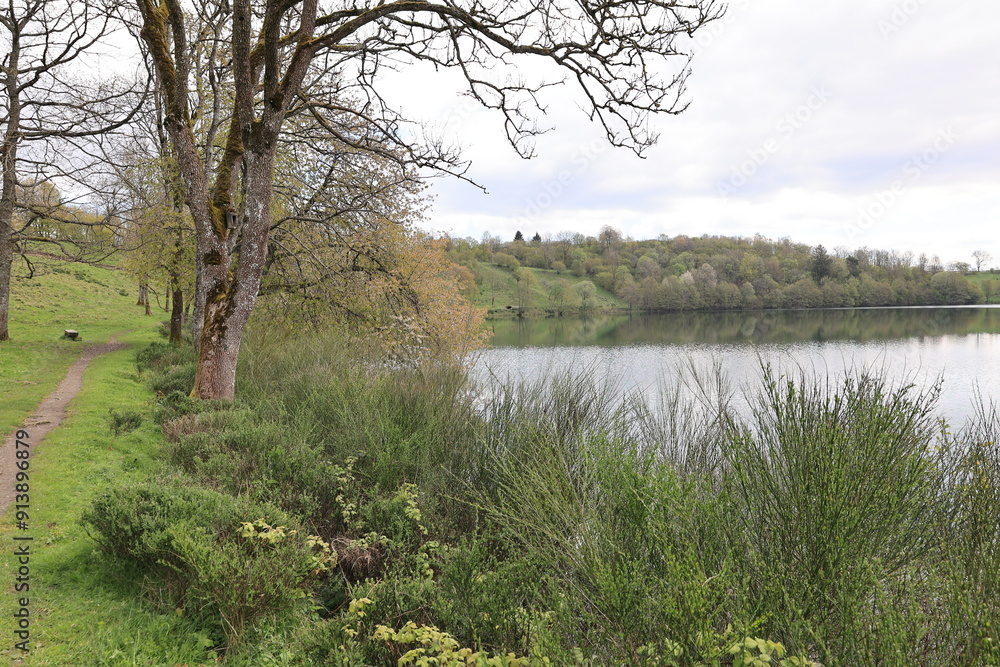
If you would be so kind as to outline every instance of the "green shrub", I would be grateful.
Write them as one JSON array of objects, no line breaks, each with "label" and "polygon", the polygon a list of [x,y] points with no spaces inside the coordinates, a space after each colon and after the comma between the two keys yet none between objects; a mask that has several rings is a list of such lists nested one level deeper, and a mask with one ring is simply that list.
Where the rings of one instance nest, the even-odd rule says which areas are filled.
[{"label": "green shrub", "polygon": [[302,535],[299,531],[257,520],[242,522],[218,533],[187,522],[174,523],[168,530],[178,563],[178,570],[189,579],[189,596],[200,604],[217,609],[227,640],[227,650],[239,648],[248,630],[265,618],[280,618],[300,606],[308,598],[310,585],[335,562],[335,557],[327,545],[317,538]]},{"label": "green shrub", "polygon": [[159,396],[165,396],[175,392],[189,394],[193,388],[197,367],[196,362],[191,362],[168,367],[152,377],[148,384],[151,390]]},{"label": "green shrub", "polygon": [[174,391],[159,398],[155,403],[153,409],[153,418],[156,423],[164,424],[189,415],[197,415],[215,412],[225,412],[231,408],[231,402],[220,400],[209,400],[193,399],[186,391]]},{"label": "green shrub", "polygon": [[[323,534],[329,537],[346,530],[338,497],[344,497],[342,478],[344,468],[330,461],[320,445],[314,444],[293,429],[244,408],[175,417],[164,425],[170,436],[165,450],[170,461],[198,479],[233,494],[246,493],[252,498],[273,503],[311,523]],[[204,402],[184,398],[170,414],[179,415],[188,408],[197,409],[206,407]]]},{"label": "green shrub", "polygon": [[864,653],[868,648],[862,639],[875,631],[864,625],[889,616],[886,610],[873,617],[868,611],[880,587],[895,588],[893,582],[917,582],[913,571],[935,548],[940,515],[935,512],[946,481],[932,446],[936,425],[933,415],[934,392],[918,393],[908,386],[892,387],[880,378],[865,374],[840,380],[780,379],[766,372],[763,389],[751,406],[752,413],[743,424],[734,418],[724,437],[725,484],[733,500],[732,542],[744,554],[738,561],[751,598],[758,601],[760,615],[769,614],[773,622],[770,629],[796,648],[813,644],[815,635],[823,637],[823,660],[848,654],[865,663],[879,663],[884,657]]},{"label": "green shrub", "polygon": [[106,492],[97,497],[80,520],[104,553],[136,567],[140,573],[164,573],[164,567],[174,568],[179,564],[170,531],[171,527],[180,523],[203,528],[214,534],[226,530],[249,518],[253,520],[262,516],[278,524],[289,522],[285,514],[273,507],[254,505],[238,498],[209,489],[178,484],[147,483],[123,487]]},{"label": "green shrub", "polygon": [[245,633],[262,620],[282,617],[305,602],[311,586],[336,562],[327,544],[288,526],[293,525],[288,516],[274,507],[201,488],[178,485],[145,484],[112,490],[97,498],[81,520],[106,555],[133,568],[138,577],[166,586],[169,606],[190,610],[194,615],[213,615],[230,648],[238,647]]},{"label": "green shrub", "polygon": [[139,372],[163,370],[170,367],[189,363],[196,360],[195,350],[191,347],[178,347],[164,342],[154,342],[136,352],[136,365]]},{"label": "green shrub", "polygon": [[108,419],[109,431],[116,437],[121,434],[128,433],[135,430],[141,426],[143,419],[141,414],[132,410],[119,410],[115,408],[110,408],[108,412]]}]

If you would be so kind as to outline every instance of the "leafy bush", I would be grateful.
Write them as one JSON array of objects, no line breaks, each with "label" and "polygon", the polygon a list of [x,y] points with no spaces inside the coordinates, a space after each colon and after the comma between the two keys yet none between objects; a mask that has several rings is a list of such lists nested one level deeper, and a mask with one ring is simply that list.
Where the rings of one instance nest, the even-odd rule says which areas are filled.
[{"label": "leafy bush", "polygon": [[274,507],[201,488],[178,485],[147,484],[116,489],[97,498],[81,520],[105,554],[133,568],[138,576],[161,582],[168,588],[170,606],[190,609],[195,615],[213,611],[230,648],[238,647],[246,632],[264,619],[284,616],[306,601],[312,586],[335,562],[335,556],[327,544],[290,526],[289,517]]},{"label": "leafy bush", "polygon": [[115,408],[109,408],[107,419],[110,431],[115,437],[135,430],[141,426],[143,419],[141,414],[132,410],[119,410]]},{"label": "leafy bush", "polygon": [[218,609],[229,649],[238,648],[247,630],[265,618],[281,617],[296,608],[308,595],[310,584],[327,571],[336,559],[327,545],[317,538],[302,535],[299,531],[257,520],[240,522],[237,528],[214,533],[204,527],[183,522],[172,525],[168,530],[180,564],[178,570],[190,580],[189,595],[199,603]]},{"label": "leafy bush", "polygon": [[164,342],[153,342],[136,353],[136,365],[139,372],[151,371],[161,371],[172,366],[182,365],[195,361],[196,357],[194,349],[190,347],[178,347]]},{"label": "leafy bush", "polygon": [[[536,662],[510,654],[503,656],[491,656],[485,653],[462,647],[455,638],[433,626],[418,625],[411,621],[398,630],[382,625],[378,626],[373,637],[375,640],[385,642],[393,654],[399,654],[397,664],[401,667],[408,665],[426,665],[431,664],[454,667],[466,666],[485,667],[527,667],[534,664],[549,665],[549,660]],[[403,652],[409,645],[414,647]]]},{"label": "leafy bush", "polygon": [[[136,567],[139,573],[152,573],[167,577],[180,565],[170,528],[180,523],[204,529],[215,535],[242,521],[264,517],[277,524],[288,523],[288,517],[274,507],[258,505],[210,489],[176,484],[147,483],[113,489],[98,496],[80,520],[105,554]],[[182,581],[176,591],[178,599],[182,599],[186,583]]]}]

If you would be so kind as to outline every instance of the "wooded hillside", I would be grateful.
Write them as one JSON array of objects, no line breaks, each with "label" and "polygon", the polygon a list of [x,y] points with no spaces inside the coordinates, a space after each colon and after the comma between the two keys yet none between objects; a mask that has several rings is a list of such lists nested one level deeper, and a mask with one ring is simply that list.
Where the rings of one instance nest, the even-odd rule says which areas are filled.
[{"label": "wooded hillside", "polygon": [[[623,237],[619,231],[606,226],[597,238],[571,233],[505,242],[486,233],[482,240],[451,239],[448,252],[453,260],[469,268],[476,276],[479,303],[495,312],[505,309],[548,311],[557,314],[598,309],[597,289],[612,293],[625,307],[649,310],[707,310],[976,304],[991,301],[1000,289],[999,275],[986,271],[971,273],[968,262],[943,263],[939,257],[892,250],[813,247],[787,239],[774,240],[763,237],[680,236],[638,241]],[[508,284],[497,281],[498,269],[504,271]],[[496,293],[505,295],[507,303],[496,303]]]}]

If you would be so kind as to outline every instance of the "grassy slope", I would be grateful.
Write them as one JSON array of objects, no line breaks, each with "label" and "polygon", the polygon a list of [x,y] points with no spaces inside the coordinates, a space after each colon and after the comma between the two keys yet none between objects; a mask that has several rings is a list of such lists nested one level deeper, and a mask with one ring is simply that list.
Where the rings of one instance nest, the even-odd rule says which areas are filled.
[{"label": "grassy slope", "polygon": [[[170,614],[161,615],[137,600],[133,586],[108,576],[103,562],[95,556],[95,546],[78,522],[89,501],[110,486],[145,478],[157,465],[153,458],[162,438],[159,427],[147,418],[138,430],[112,438],[106,420],[109,407],[148,413],[149,392],[134,375],[134,351],[124,350],[96,358],[85,373],[84,388],[70,406],[71,415],[32,455],[30,473],[31,496],[29,531],[18,531],[9,511],[0,525],[0,548],[5,555],[14,551],[13,535],[32,535],[30,608],[32,616],[31,653],[25,657],[7,643],[1,647],[11,655],[12,664],[39,665],[154,665],[199,664],[192,659],[206,654],[197,646],[201,637],[180,618]],[[15,594],[9,590],[0,599],[0,613],[6,620],[13,617]],[[3,559],[3,571],[7,581],[13,581],[15,564],[10,556]],[[130,334],[124,340],[138,345],[147,341],[147,334]],[[4,621],[4,631],[10,630],[10,621]],[[22,656],[25,662],[12,662]]]},{"label": "grassy slope", "polygon": [[[108,586],[92,545],[77,521],[88,500],[104,489],[110,480],[142,475],[152,464],[151,453],[159,441],[159,428],[148,422],[137,431],[112,440],[105,420],[109,408],[145,410],[150,394],[134,377],[134,351],[126,350],[96,358],[85,373],[84,388],[70,406],[67,420],[31,455],[29,531],[16,530],[12,511],[0,519],[0,551],[5,554],[0,569],[9,583],[0,599],[1,628],[7,640],[0,647],[15,665],[137,664],[122,653],[156,627],[180,648],[193,640],[174,630],[179,622],[150,620],[134,599],[134,591]],[[0,423],[5,433],[13,430],[56,385],[82,350],[81,344],[59,339],[63,329],[77,328],[87,342],[104,342],[114,334],[130,330],[118,340],[138,346],[157,338],[155,317],[145,317],[136,306],[133,281],[114,271],[65,263],[32,280],[15,279],[12,286],[11,341],[0,343]],[[13,615],[16,598],[12,586],[16,564],[12,555],[14,534],[32,535],[30,608],[32,652],[26,656],[12,648]],[[163,655],[159,640],[155,655]],[[104,659],[120,651],[119,658]]]},{"label": "grassy slope", "polygon": [[[491,313],[506,310],[508,306],[516,308],[518,304],[517,284],[511,271],[494,264],[479,263],[479,290],[475,299],[475,305],[489,309]],[[543,310],[549,308],[549,291],[556,281],[563,279],[574,285],[585,280],[567,271],[559,274],[552,270],[529,268],[536,278],[529,307]],[[598,286],[597,310],[605,310],[628,309],[628,304]]]},{"label": "grassy slope", "polygon": [[157,316],[145,317],[135,303],[137,289],[134,281],[122,273],[106,269],[76,264],[58,263],[53,268],[42,267],[44,274],[29,280],[15,274],[11,284],[10,341],[0,343],[0,432],[9,433],[52,391],[81,351],[81,343],[61,339],[63,331],[70,328],[78,330],[85,342],[105,342],[114,334],[128,330],[152,330]]},{"label": "grassy slope", "polygon": [[981,288],[986,294],[985,284],[989,283],[991,287],[991,291],[986,301],[988,303],[1000,303],[1000,274],[996,274],[985,271],[977,273],[973,273],[966,276],[966,277]]}]

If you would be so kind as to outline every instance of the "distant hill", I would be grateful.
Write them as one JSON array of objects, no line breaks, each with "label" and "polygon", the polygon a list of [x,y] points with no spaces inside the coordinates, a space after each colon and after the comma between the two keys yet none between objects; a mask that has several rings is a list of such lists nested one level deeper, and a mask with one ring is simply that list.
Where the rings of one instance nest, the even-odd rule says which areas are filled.
[{"label": "distant hill", "polygon": [[1000,273],[970,271],[970,264],[958,261],[945,266],[939,257],[888,250],[813,247],[786,239],[776,241],[763,237],[685,236],[639,241],[625,238],[607,226],[597,238],[565,233],[553,239],[502,242],[487,235],[484,240],[450,239],[449,258],[469,268],[476,277],[478,304],[488,307],[491,313],[562,314],[599,310],[639,309],[649,311],[722,310],[874,306],[990,304],[1000,298]]}]

